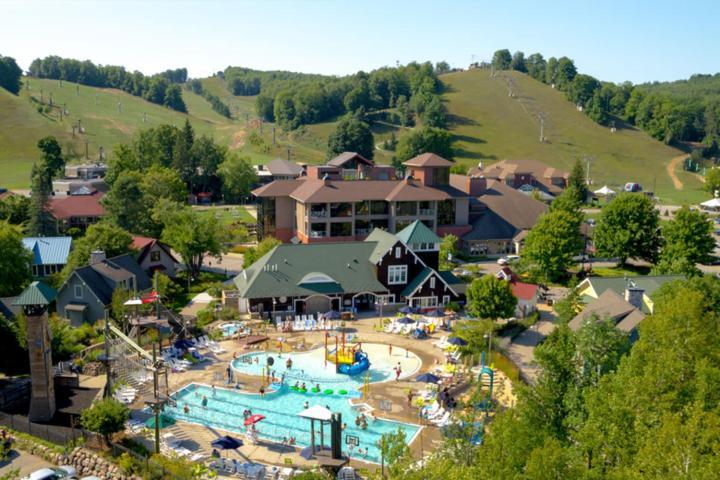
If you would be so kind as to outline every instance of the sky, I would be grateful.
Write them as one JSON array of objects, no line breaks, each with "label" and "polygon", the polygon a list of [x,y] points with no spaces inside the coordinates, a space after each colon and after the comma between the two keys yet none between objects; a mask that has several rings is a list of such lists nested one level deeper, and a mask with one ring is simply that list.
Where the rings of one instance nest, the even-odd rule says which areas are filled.
[{"label": "sky", "polygon": [[720,0],[690,0],[671,2],[665,0],[483,1],[422,0],[348,1],[213,0],[79,1],[0,0],[0,54],[14,57],[23,69],[35,58],[53,54],[103,64],[115,64],[150,75],[170,68],[187,67],[191,77],[205,77],[230,65],[265,70],[274,69],[340,75],[413,61],[447,61],[451,66],[465,68],[473,61],[489,60],[495,50],[502,48],[559,57],[564,55],[573,59],[579,71],[607,81],[636,83],[686,78],[694,73],[715,73],[720,71],[720,42],[717,26],[720,15]]}]

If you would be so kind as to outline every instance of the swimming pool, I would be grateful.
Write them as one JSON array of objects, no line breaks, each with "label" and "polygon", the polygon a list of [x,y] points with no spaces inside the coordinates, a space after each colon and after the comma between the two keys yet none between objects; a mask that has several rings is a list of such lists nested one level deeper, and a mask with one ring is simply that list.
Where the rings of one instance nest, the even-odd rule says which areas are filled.
[{"label": "swimming pool", "polygon": [[[382,434],[396,432],[400,428],[404,430],[408,442],[412,441],[421,428],[417,425],[381,419],[373,420],[369,419],[367,429],[363,430],[355,425],[356,411],[349,402],[347,396],[335,394],[331,395],[294,392],[287,384],[263,396],[226,389],[216,388],[214,392],[210,386],[192,383],[172,395],[176,402],[176,407],[167,406],[165,412],[176,419],[241,434],[245,432],[243,413],[246,409],[251,410],[253,414],[261,414],[267,417],[256,425],[256,430],[260,438],[278,443],[287,438],[295,437],[297,446],[302,447],[310,446],[310,421],[297,415],[304,409],[304,402],[309,402],[310,406],[321,405],[342,414],[342,421],[348,425],[343,433],[343,452],[357,459],[376,463],[380,463],[380,454],[377,444]],[[360,444],[351,450],[349,445],[345,443],[348,436],[356,437]],[[330,443],[329,427],[325,427],[325,445]],[[207,405],[204,409],[201,403],[204,395],[207,399]],[[184,414],[184,408],[187,404],[189,412]],[[363,454],[357,454],[358,449],[363,449]],[[364,448],[368,448],[368,454],[364,455]],[[315,439],[319,445],[319,433]],[[317,424],[315,432],[320,432]]]},{"label": "swimming pool", "polygon": [[219,328],[223,332],[223,336],[228,337],[234,335],[239,331],[243,329],[243,324],[235,322],[231,322],[222,324]]}]

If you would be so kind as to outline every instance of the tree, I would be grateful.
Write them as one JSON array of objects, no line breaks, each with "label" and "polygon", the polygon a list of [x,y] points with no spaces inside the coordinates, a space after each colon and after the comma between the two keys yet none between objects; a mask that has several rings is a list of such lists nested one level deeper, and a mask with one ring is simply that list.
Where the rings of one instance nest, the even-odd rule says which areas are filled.
[{"label": "tree", "polygon": [[473,280],[467,290],[467,309],[470,314],[477,318],[494,320],[501,318],[508,318],[514,316],[517,303],[517,298],[513,295],[511,287],[509,282],[497,278],[493,275],[486,275],[478,279]]},{"label": "tree", "polygon": [[554,199],[550,205],[550,211],[553,212],[562,210],[568,212],[582,220],[583,216],[582,208],[583,204],[581,199],[585,197],[579,194],[574,186],[569,186],[557,197]]},{"label": "tree", "polygon": [[527,66],[524,54],[522,51],[517,51],[513,54],[510,66],[511,69],[522,72],[527,72]]},{"label": "tree", "polygon": [[195,139],[194,131],[188,119],[187,118],[181,131],[177,131],[175,136],[173,148],[173,156],[172,165],[189,187],[189,191],[192,193],[192,184],[197,174],[197,166],[195,163],[195,158],[191,152]]},{"label": "tree", "polygon": [[709,169],[706,174],[704,178],[705,182],[703,187],[714,196],[717,191],[720,195],[720,168],[715,167]]},{"label": "tree", "polygon": [[243,268],[247,268],[260,258],[282,243],[281,241],[273,237],[265,237],[256,247],[252,247],[247,249],[244,255],[243,262]]},{"label": "tree", "polygon": [[527,237],[523,251],[523,257],[537,274],[544,276],[545,281],[556,280],[566,275],[569,267],[574,263],[573,259],[582,249],[583,243],[580,231],[580,225],[582,221],[582,216],[563,210],[556,210],[542,215]]},{"label": "tree", "polygon": [[117,400],[109,397],[94,403],[90,408],[83,410],[81,417],[81,423],[84,428],[90,431],[100,434],[108,445],[110,443],[110,435],[123,431],[126,423],[129,418],[129,409],[123,404]]},{"label": "tree", "polygon": [[619,264],[624,265],[628,258],[640,258],[655,263],[660,242],[659,229],[659,216],[651,200],[647,196],[628,193],[621,193],[604,208],[594,233],[594,242],[600,256],[619,259]]},{"label": "tree", "polygon": [[492,60],[492,64],[496,70],[506,70],[510,68],[512,60],[511,52],[507,49],[502,49],[494,52]]},{"label": "tree", "polygon": [[46,167],[41,163],[33,165],[31,176],[31,202],[29,211],[28,232],[34,236],[51,236],[57,232],[55,221],[50,210],[49,197],[52,192],[52,182]]},{"label": "tree", "polygon": [[136,233],[143,233],[146,216],[146,206],[143,200],[143,193],[142,188],[143,176],[140,172],[134,171],[128,171],[121,174],[101,202],[105,208],[111,221],[122,229]]},{"label": "tree", "polygon": [[550,57],[547,61],[546,65],[545,78],[545,83],[550,85],[554,85],[557,80],[557,76],[558,60],[554,57]]},{"label": "tree", "polygon": [[194,184],[198,190],[206,192],[211,192],[216,196],[220,196],[221,182],[218,172],[219,167],[225,159],[227,154],[227,148],[216,143],[209,136],[202,136],[195,140],[192,146],[191,151],[192,163],[196,169]]},{"label": "tree", "polygon": [[11,224],[16,225],[24,224],[29,221],[29,216],[31,201],[28,197],[19,195],[10,195],[0,201],[0,220],[4,220]]},{"label": "tree", "polygon": [[676,211],[673,219],[661,228],[664,244],[660,256],[660,260],[656,268],[658,273],[683,273],[687,274],[696,273],[695,264],[708,262],[715,247],[712,222],[704,213],[691,210],[686,206]]},{"label": "tree", "polygon": [[185,113],[188,111],[182,97],[182,94],[180,86],[176,84],[169,84],[166,89],[163,101],[163,105],[177,111]]},{"label": "tree", "polygon": [[226,249],[224,242],[227,233],[224,228],[213,215],[201,215],[186,207],[170,215],[166,222],[161,239],[181,255],[184,265],[192,278],[197,278],[205,257],[210,256],[219,260]]},{"label": "tree", "polygon": [[557,79],[556,79],[558,87],[562,90],[567,89],[570,84],[573,80],[577,74],[577,71],[573,61],[567,57],[561,57],[557,63]]},{"label": "tree", "polygon": [[425,107],[421,116],[423,123],[426,126],[438,128],[447,128],[447,119],[444,106],[438,95],[433,95],[431,100]]},{"label": "tree", "polygon": [[47,136],[38,141],[37,147],[41,150],[42,156],[43,164],[50,178],[54,178],[58,174],[63,172],[65,164],[65,160],[62,155],[62,149],[54,136]]},{"label": "tree", "polygon": [[19,68],[14,58],[0,55],[0,88],[3,88],[14,94],[18,94],[20,90],[21,84],[22,69]]},{"label": "tree", "polygon": [[448,131],[436,128],[428,127],[412,130],[412,131],[400,137],[396,151],[398,160],[402,162],[414,157],[423,153],[434,153],[448,160],[452,160],[454,156],[452,145],[452,135]]},{"label": "tree", "polygon": [[457,255],[459,250],[457,246],[459,241],[458,237],[452,234],[448,234],[443,237],[440,244],[440,248],[439,252],[441,269],[448,269],[452,268],[452,263]]},{"label": "tree", "polygon": [[68,262],[62,273],[62,277],[66,278],[74,269],[89,263],[91,252],[98,250],[105,252],[106,256],[109,258],[131,252],[132,236],[124,230],[107,222],[101,222],[89,226],[84,236],[78,239],[73,242],[73,248],[68,258]]},{"label": "tree", "polygon": [[574,188],[574,193],[578,196],[577,200],[581,203],[585,203],[588,194],[586,174],[582,164],[579,159],[576,159],[567,181],[567,188]]},{"label": "tree", "polygon": [[374,155],[374,138],[368,124],[352,117],[344,117],[338,124],[334,132],[329,136],[327,158],[330,159],[343,152],[349,151],[358,153],[367,159],[372,159]]},{"label": "tree", "polygon": [[3,273],[0,276],[0,297],[6,297],[18,294],[24,288],[30,277],[31,254],[24,246],[22,242],[23,236],[21,229],[19,227],[0,220],[0,259],[0,271]]},{"label": "tree", "polygon": [[232,153],[227,155],[226,159],[220,166],[218,172],[222,181],[222,188],[225,201],[234,202],[238,202],[245,196],[249,195],[251,189],[255,184],[257,180],[257,175],[249,158]]},{"label": "tree", "polygon": [[546,62],[543,56],[539,53],[534,53],[528,57],[526,62],[528,73],[531,77],[542,82],[545,82]]}]

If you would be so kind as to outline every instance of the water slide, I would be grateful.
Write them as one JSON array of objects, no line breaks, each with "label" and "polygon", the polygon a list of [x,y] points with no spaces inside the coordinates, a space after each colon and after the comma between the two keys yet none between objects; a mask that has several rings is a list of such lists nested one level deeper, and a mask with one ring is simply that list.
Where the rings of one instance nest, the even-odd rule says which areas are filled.
[{"label": "water slide", "polygon": [[368,370],[370,366],[370,362],[366,353],[361,351],[356,351],[354,358],[354,363],[350,364],[346,363],[338,365],[337,368],[337,372],[340,373],[353,376],[361,373]]}]

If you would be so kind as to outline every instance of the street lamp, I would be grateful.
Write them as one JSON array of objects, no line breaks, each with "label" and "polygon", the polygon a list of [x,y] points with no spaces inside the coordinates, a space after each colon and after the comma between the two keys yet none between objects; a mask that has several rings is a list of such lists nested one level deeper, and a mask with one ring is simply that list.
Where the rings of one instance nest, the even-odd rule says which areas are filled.
[{"label": "street lamp", "polygon": [[488,333],[490,334],[485,334],[484,336],[488,341],[488,367],[491,363],[491,357],[492,337],[492,332]]}]

